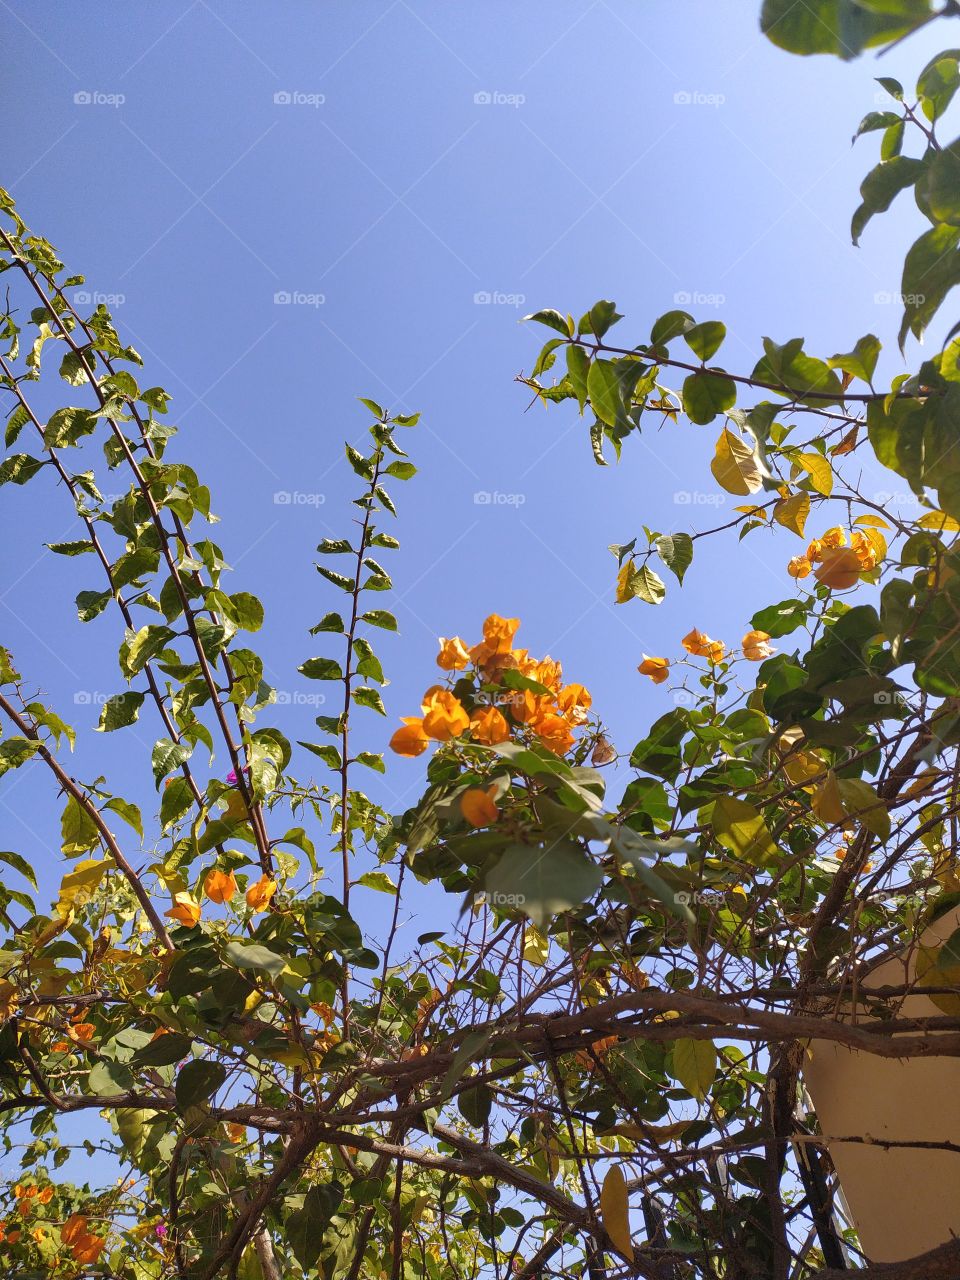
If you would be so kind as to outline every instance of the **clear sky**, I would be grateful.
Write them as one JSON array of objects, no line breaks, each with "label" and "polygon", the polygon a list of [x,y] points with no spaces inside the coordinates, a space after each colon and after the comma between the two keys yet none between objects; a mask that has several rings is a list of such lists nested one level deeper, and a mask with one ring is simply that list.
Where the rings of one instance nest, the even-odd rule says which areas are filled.
[{"label": "clear sky", "polygon": [[[161,5],[0,2],[4,47],[4,178],[25,217],[112,306],[119,329],[145,355],[145,385],[165,385],[181,432],[169,455],[190,461],[213,487],[218,539],[235,569],[229,588],[257,592],[268,610],[259,646],[287,705],[263,717],[295,739],[314,737],[309,696],[324,690],[296,676],[297,664],[323,650],[306,629],[338,601],[312,568],[319,539],[348,534],[353,482],[340,443],[366,426],[357,394],[424,417],[407,439],[420,475],[398,491],[402,552],[389,558],[395,584],[401,637],[375,637],[390,674],[387,723],[365,712],[365,747],[382,750],[399,714],[412,713],[433,677],[437,635],[461,634],[471,643],[489,611],[522,618],[521,643],[562,660],[568,677],[587,683],[620,748],[627,751],[670,700],[635,672],[643,652],[671,655],[692,625],[736,644],[756,607],[791,594],[782,566],[801,546],[787,533],[755,535],[742,555],[728,542],[701,543],[683,594],[672,584],[664,606],[612,605],[615,564],[606,548],[651,526],[663,532],[721,524],[737,500],[720,496],[707,468],[718,427],[653,427],[628,441],[621,467],[595,468],[584,424],[568,406],[544,414],[513,377],[531,366],[546,332],[516,322],[545,304],[579,313],[600,297],[613,297],[627,317],[617,332],[642,342],[656,316],[678,304],[731,330],[720,358],[749,372],[765,332],[780,341],[802,333],[819,355],[847,349],[867,330],[891,342],[887,371],[903,368],[895,348],[899,262],[920,218],[908,205],[871,224],[858,251],[846,234],[861,177],[876,160],[876,138],[849,147],[859,116],[878,105],[876,73],[913,79],[929,52],[924,36],[881,61],[797,60],[759,36],[756,0],[482,0],[167,1]],[[79,729],[96,724],[99,698],[121,691],[116,614],[81,627],[72,600],[79,589],[99,586],[92,561],[45,554],[41,543],[79,535],[67,500],[43,479],[0,493],[0,632],[28,679]],[[5,780],[0,793],[0,839],[51,867],[60,805],[39,764]],[[150,811],[149,745],[159,733],[147,709],[139,727],[88,738],[73,769],[83,779],[105,773]],[[417,796],[424,762],[396,762],[380,797],[398,811]],[[293,771],[311,774],[313,758],[300,753]],[[906,486],[877,477],[877,491]]]}]

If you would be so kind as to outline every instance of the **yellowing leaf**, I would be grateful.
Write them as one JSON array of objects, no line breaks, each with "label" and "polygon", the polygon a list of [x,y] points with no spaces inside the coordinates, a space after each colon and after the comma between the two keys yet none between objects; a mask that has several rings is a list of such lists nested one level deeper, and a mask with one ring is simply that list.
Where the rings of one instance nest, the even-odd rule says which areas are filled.
[{"label": "yellowing leaf", "polygon": [[113,864],[111,859],[105,859],[101,861],[91,860],[81,861],[62,881],[56,906],[57,913],[64,918],[73,910],[78,909],[91,899],[104,874]]},{"label": "yellowing leaf", "polygon": [[[854,526],[868,526],[876,528],[889,529],[891,526],[882,517],[872,514],[866,514],[859,517],[853,522]],[[956,527],[960,528],[960,524]]]},{"label": "yellowing leaf", "polygon": [[811,800],[811,808],[816,817],[830,825],[840,824],[846,816],[836,775],[831,769],[824,782],[814,794]]},{"label": "yellowing leaf", "polygon": [[617,1250],[626,1257],[633,1260],[633,1246],[629,1218],[629,1202],[626,1182],[619,1165],[613,1165],[607,1172],[602,1185],[600,1197],[600,1215],[603,1226]]},{"label": "yellowing leaf", "polygon": [[728,492],[739,495],[748,495],[761,489],[763,473],[755,450],[726,426],[716,444],[715,456],[711,463],[711,470],[718,483]]},{"label": "yellowing leaf", "polygon": [[838,785],[843,807],[848,816],[857,818],[865,827],[880,838],[885,839],[889,836],[891,827],[890,816],[885,803],[877,795],[876,790],[861,779],[840,779]]},{"label": "yellowing leaf", "polygon": [[918,523],[922,528],[941,532],[953,532],[960,531],[960,523],[955,518],[940,511],[931,511],[919,519]]},{"label": "yellowing leaf", "polygon": [[549,953],[549,939],[533,925],[528,922],[525,933],[523,947],[523,957],[526,962],[537,967],[542,967],[546,963]]},{"label": "yellowing leaf", "polygon": [[674,1078],[699,1101],[703,1101],[715,1079],[717,1066],[717,1054],[712,1041],[686,1038],[675,1042],[672,1057]]},{"label": "yellowing leaf", "polygon": [[711,822],[718,842],[732,853],[750,863],[757,864],[777,854],[777,850],[763,816],[752,804],[731,796],[721,796],[714,803]]},{"label": "yellowing leaf", "polygon": [[815,490],[825,496],[829,496],[832,492],[833,486],[833,474],[830,462],[820,454],[811,452],[793,455],[791,460],[795,466],[807,472]]},{"label": "yellowing leaf", "polygon": [[777,502],[773,511],[773,520],[803,538],[805,524],[810,512],[810,495],[804,492],[799,492]]}]

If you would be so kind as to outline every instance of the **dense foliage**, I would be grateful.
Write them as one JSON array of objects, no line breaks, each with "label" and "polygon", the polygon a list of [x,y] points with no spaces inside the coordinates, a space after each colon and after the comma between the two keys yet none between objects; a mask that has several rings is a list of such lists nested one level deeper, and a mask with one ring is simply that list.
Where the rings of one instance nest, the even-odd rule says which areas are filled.
[{"label": "dense foliage", "polygon": [[[12,1275],[268,1280],[507,1276],[829,1277],[858,1253],[855,1234],[830,1212],[830,1178],[800,1086],[804,1045],[812,1036],[887,1057],[960,1052],[960,937],[922,956],[922,976],[944,1017],[903,1024],[893,991],[858,1025],[837,1014],[864,961],[900,945],[960,899],[956,856],[960,790],[960,452],[960,325],[915,372],[878,386],[879,340],[868,333],[834,356],[808,351],[803,339],[763,340],[763,358],[747,373],[717,364],[725,326],[674,309],[637,344],[612,340],[616,306],[601,300],[579,320],[550,309],[530,317],[552,331],[527,382],[544,403],[577,400],[598,463],[622,454],[647,423],[714,425],[716,484],[745,500],[721,530],[643,530],[615,551],[617,602],[661,602],[669,572],[681,585],[703,536],[760,540],[775,525],[796,535],[796,554],[782,567],[784,598],[760,610],[736,645],[695,630],[640,662],[640,675],[663,687],[664,715],[624,752],[606,736],[585,684],[566,680],[559,661],[516,647],[519,620],[490,615],[479,638],[442,638],[420,710],[393,733],[392,752],[426,759],[426,792],[408,812],[393,815],[369,796],[390,758],[355,748],[357,716],[383,713],[377,632],[396,630],[384,553],[396,550],[394,491],[416,474],[404,448],[417,419],[393,417],[371,401],[367,449],[346,448],[357,484],[350,535],[318,546],[326,611],[299,673],[336,691],[336,714],[317,717],[318,742],[290,744],[251,637],[265,621],[258,599],[227,584],[224,552],[209,535],[210,490],[173,451],[164,390],[141,384],[141,363],[102,305],[83,315],[70,299],[79,283],[1,194],[0,263],[7,285],[0,381],[9,401],[1,479],[74,506],[85,536],[50,548],[84,570],[75,608],[84,624],[120,614],[118,692],[102,706],[100,731],[152,725],[156,813],[144,814],[103,777],[75,778],[68,760],[75,733],[38,695],[37,655],[0,654],[0,773],[43,768],[60,800],[66,875],[49,910],[33,902],[34,870],[18,852],[0,852],[0,1131],[21,1172],[0,1190],[0,1241]],[[890,108],[869,113],[858,133],[880,135],[880,160],[864,180],[853,238],[907,189],[931,225],[905,255],[901,344],[922,335],[960,275],[960,142],[942,143],[937,128],[960,82],[960,49],[925,66],[912,92],[884,78]],[[928,0],[766,0],[763,29],[786,50],[847,55],[897,40],[938,15]],[[65,1181],[61,1116],[98,1115],[120,1178],[104,1186]],[[401,952],[395,934],[405,890],[418,882],[443,886],[456,922]],[[858,488],[865,455],[904,477],[918,501],[911,513],[884,509]],[[350,893],[359,883],[394,897],[393,931],[367,937]],[[949,1246],[897,1275],[954,1275],[960,1252]],[[620,796],[608,796],[604,768],[618,761],[633,772]]]}]

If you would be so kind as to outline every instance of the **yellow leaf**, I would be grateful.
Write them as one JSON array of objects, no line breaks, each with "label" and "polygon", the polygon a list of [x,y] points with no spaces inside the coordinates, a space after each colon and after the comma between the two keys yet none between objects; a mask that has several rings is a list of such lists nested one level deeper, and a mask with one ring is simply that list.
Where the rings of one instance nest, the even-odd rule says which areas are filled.
[{"label": "yellow leaf", "polygon": [[619,1165],[613,1165],[607,1172],[602,1185],[600,1199],[600,1213],[603,1226],[617,1250],[628,1259],[633,1260],[633,1246],[629,1218],[629,1201],[626,1183]]},{"label": "yellow leaf", "polygon": [[867,514],[859,517],[853,522],[854,526],[869,526],[877,528],[888,529],[891,527],[888,523],[879,516],[871,514]]},{"label": "yellow leaf", "polygon": [[804,537],[804,527],[810,511],[810,495],[804,492],[800,492],[776,502],[773,512],[773,520],[800,536]]},{"label": "yellow leaf", "polygon": [[725,427],[716,445],[715,456],[711,463],[711,470],[718,483],[728,492],[739,495],[748,495],[762,488],[762,472],[759,460],[753,448]]},{"label": "yellow leaf", "polygon": [[98,860],[82,860],[62,881],[56,906],[57,912],[62,918],[90,901],[105,872],[113,865],[112,859]]},{"label": "yellow leaf", "polygon": [[790,460],[797,467],[807,472],[815,490],[825,496],[829,496],[832,492],[833,484],[833,474],[830,462],[820,454],[811,452],[793,455]]},{"label": "yellow leaf", "polygon": [[836,775],[831,769],[824,782],[814,794],[811,800],[811,809],[820,820],[831,825],[842,823],[846,816]]},{"label": "yellow leaf", "polygon": [[632,574],[632,562],[628,559],[623,565],[618,573],[616,595],[616,603],[625,603],[632,598],[632,592],[630,589],[630,585]]},{"label": "yellow leaf", "polygon": [[735,797],[723,795],[714,802],[711,821],[716,838],[721,845],[737,856],[753,864],[763,863],[767,859],[776,855],[777,850],[762,814],[751,804]]},{"label": "yellow leaf", "polygon": [[960,530],[960,523],[955,518],[938,510],[929,512],[919,519],[918,523],[922,528],[941,532],[955,532]]},{"label": "yellow leaf", "polygon": [[546,936],[539,931],[534,925],[528,922],[524,938],[523,949],[523,957],[526,962],[537,967],[541,967],[546,963],[549,952],[549,942]]},{"label": "yellow leaf", "polygon": [[712,1041],[687,1038],[675,1041],[672,1057],[673,1077],[699,1101],[703,1101],[715,1078],[717,1066],[717,1053]]}]

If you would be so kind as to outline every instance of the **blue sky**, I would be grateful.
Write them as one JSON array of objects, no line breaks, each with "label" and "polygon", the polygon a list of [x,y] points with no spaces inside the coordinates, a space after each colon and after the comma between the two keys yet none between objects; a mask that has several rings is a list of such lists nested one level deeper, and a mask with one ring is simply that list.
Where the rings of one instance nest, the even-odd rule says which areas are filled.
[{"label": "blue sky", "polygon": [[[347,533],[354,479],[342,461],[342,438],[357,438],[367,422],[357,394],[424,417],[407,439],[420,475],[399,491],[401,552],[390,563],[400,637],[375,637],[389,672],[388,723],[366,714],[363,745],[376,751],[433,678],[437,635],[475,636],[489,611],[522,618],[521,642],[562,660],[568,677],[587,683],[621,750],[672,704],[634,670],[643,652],[671,654],[693,624],[735,644],[757,606],[791,594],[782,564],[801,547],[789,534],[755,535],[740,554],[728,541],[701,542],[683,593],[672,584],[664,606],[612,605],[615,564],[606,548],[649,527],[696,530],[730,517],[707,468],[719,427],[648,427],[627,443],[622,466],[596,469],[576,411],[535,409],[513,376],[532,365],[545,332],[516,322],[544,304],[579,313],[600,297],[613,297],[627,317],[617,332],[631,343],[645,339],[654,318],[678,304],[729,327],[721,358],[749,372],[765,332],[780,341],[803,333],[818,355],[846,349],[867,330],[888,340],[887,372],[903,368],[895,348],[899,263],[920,219],[908,205],[871,224],[858,251],[846,234],[860,179],[877,158],[874,139],[849,146],[859,116],[878,105],[876,73],[913,79],[933,46],[918,38],[881,61],[797,60],[759,36],[756,3],[605,0],[466,4],[394,0],[259,5],[218,0],[169,0],[162,6],[9,2],[0,6],[5,46],[5,179],[24,216],[111,305],[121,333],[145,355],[146,385],[163,384],[182,432],[172,449],[211,484],[234,589],[256,591],[268,609],[259,647],[287,704],[264,718],[297,739],[314,736],[308,697],[324,690],[296,676],[297,664],[322,650],[306,629],[338,601],[312,568],[318,540]],[[81,627],[72,602],[77,590],[98,585],[92,564],[44,554],[42,543],[77,536],[68,503],[42,480],[2,494],[0,630],[28,679],[79,729],[96,724],[99,699],[123,689],[114,654],[122,633],[115,615]],[[52,869],[60,805],[39,766],[6,780],[0,798],[0,839]],[[146,711],[141,725],[111,736],[88,736],[73,769],[87,779],[102,772],[150,810],[149,752],[157,728]],[[398,811],[417,796],[424,763],[399,761],[380,797]],[[906,487],[878,475],[874,492]],[[300,755],[294,769],[309,775],[313,758]]]}]

